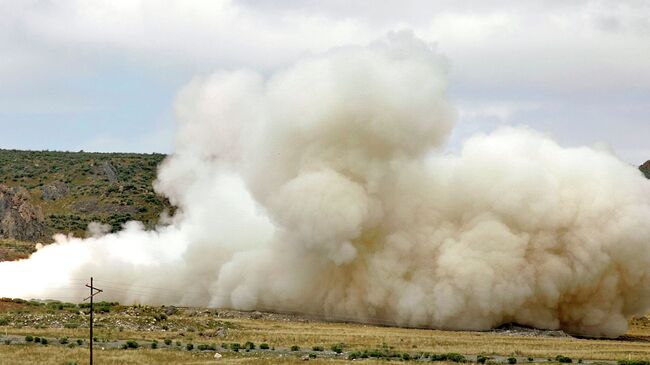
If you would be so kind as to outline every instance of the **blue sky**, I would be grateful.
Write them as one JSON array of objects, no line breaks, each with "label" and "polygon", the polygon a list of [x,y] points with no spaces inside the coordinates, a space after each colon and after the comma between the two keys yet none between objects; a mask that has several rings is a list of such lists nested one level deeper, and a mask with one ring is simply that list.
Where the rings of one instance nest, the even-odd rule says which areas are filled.
[{"label": "blue sky", "polygon": [[427,41],[434,42],[450,62],[450,95],[458,109],[459,119],[448,149],[455,151],[466,137],[477,132],[487,132],[501,125],[525,125],[549,134],[565,146],[604,144],[629,163],[638,164],[650,158],[650,2],[644,1],[454,1],[294,1],[192,1],[120,0],[110,1],[36,0],[14,1],[0,0],[0,148],[109,151],[172,152],[174,141],[174,98],[179,89],[194,77],[225,69],[252,68],[266,72],[284,67],[304,55],[323,52],[332,47],[367,43],[392,30],[408,28]]}]

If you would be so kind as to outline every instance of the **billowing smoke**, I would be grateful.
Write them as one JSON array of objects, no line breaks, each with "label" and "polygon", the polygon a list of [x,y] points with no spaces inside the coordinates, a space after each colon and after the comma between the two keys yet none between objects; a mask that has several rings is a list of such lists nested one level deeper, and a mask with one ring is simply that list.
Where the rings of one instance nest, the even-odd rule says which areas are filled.
[{"label": "billowing smoke", "polygon": [[650,183],[635,169],[607,152],[585,148],[563,148],[542,134],[526,129],[507,128],[468,139],[456,157],[441,152],[453,126],[454,111],[446,99],[446,63],[429,45],[402,32],[367,46],[337,49],[319,57],[306,59],[267,77],[251,71],[222,72],[192,81],[178,96],[179,133],[176,151],[162,165],[155,187],[178,207],[178,213],[153,232],[132,221],[119,233],[105,235],[100,226],[93,226],[91,238],[57,237],[57,243],[41,248],[27,260],[0,264],[0,296],[80,299],[86,293],[81,281],[92,274],[104,288],[103,298],[129,302],[162,303],[298,312],[327,318],[445,329],[487,329],[509,322],[594,336],[616,336],[626,332],[628,318],[650,309]]}]

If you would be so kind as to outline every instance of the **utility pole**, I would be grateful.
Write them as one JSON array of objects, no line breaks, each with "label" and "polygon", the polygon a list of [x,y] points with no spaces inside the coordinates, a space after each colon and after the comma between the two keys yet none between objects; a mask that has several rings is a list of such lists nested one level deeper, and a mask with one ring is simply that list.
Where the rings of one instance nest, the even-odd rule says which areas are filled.
[{"label": "utility pole", "polygon": [[102,290],[94,287],[93,284],[93,276],[90,279],[90,285],[86,284],[86,287],[90,288],[90,296],[84,299],[84,301],[90,299],[90,334],[89,338],[90,360],[90,365],[94,364],[93,363],[93,297],[98,294],[102,292]]}]

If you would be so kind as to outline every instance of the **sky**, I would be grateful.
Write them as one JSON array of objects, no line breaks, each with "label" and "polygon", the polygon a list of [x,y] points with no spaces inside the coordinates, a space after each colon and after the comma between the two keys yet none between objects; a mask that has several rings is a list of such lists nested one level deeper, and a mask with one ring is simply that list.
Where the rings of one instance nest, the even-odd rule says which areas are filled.
[{"label": "sky", "polygon": [[593,146],[610,149],[622,159],[637,166],[650,158],[650,1],[640,0],[511,1],[351,0],[202,1],[182,0],[0,0],[0,148],[172,153],[174,146],[174,99],[181,88],[191,80],[219,70],[254,69],[266,73],[286,67],[299,58],[324,52],[333,47],[371,43],[391,31],[409,29],[417,36],[434,44],[449,61],[449,95],[458,111],[458,122],[447,149],[453,153],[468,136],[504,125],[527,126],[552,136],[564,146]]}]

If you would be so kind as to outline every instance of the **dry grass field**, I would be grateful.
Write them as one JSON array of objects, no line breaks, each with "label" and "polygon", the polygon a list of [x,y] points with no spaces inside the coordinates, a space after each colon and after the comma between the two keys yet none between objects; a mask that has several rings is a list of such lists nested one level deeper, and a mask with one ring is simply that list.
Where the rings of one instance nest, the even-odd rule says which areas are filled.
[{"label": "dry grass field", "polygon": [[[645,318],[632,321],[628,335],[616,340],[584,339],[565,336],[558,337],[533,335],[533,331],[507,331],[473,332],[410,329],[348,323],[336,323],[310,319],[298,316],[199,308],[185,308],[138,306],[122,306],[115,303],[99,303],[95,326],[95,357],[98,364],[149,364],[168,363],[201,364],[215,363],[215,351],[224,355],[219,363],[248,364],[288,364],[300,362],[311,354],[310,363],[347,363],[351,353],[377,350],[393,354],[390,359],[358,359],[354,361],[369,364],[390,361],[404,361],[403,356],[421,357],[418,361],[429,360],[428,354],[461,353],[471,362],[476,361],[476,355],[483,355],[493,358],[487,362],[506,363],[506,357],[516,357],[519,363],[554,363],[557,355],[568,356],[573,362],[594,363],[613,363],[618,360],[650,360],[650,320]],[[87,308],[56,302],[25,302],[6,299],[0,302],[0,364],[80,364],[88,362],[88,341]],[[47,339],[47,345],[25,340],[28,336]],[[341,343],[342,353],[337,355],[331,348]],[[139,348],[126,348],[128,339]],[[247,342],[254,344],[254,349],[244,350]],[[237,344],[242,348],[235,353],[231,344]],[[262,343],[269,344],[269,349],[259,349]],[[292,352],[296,345],[300,350]]]}]

